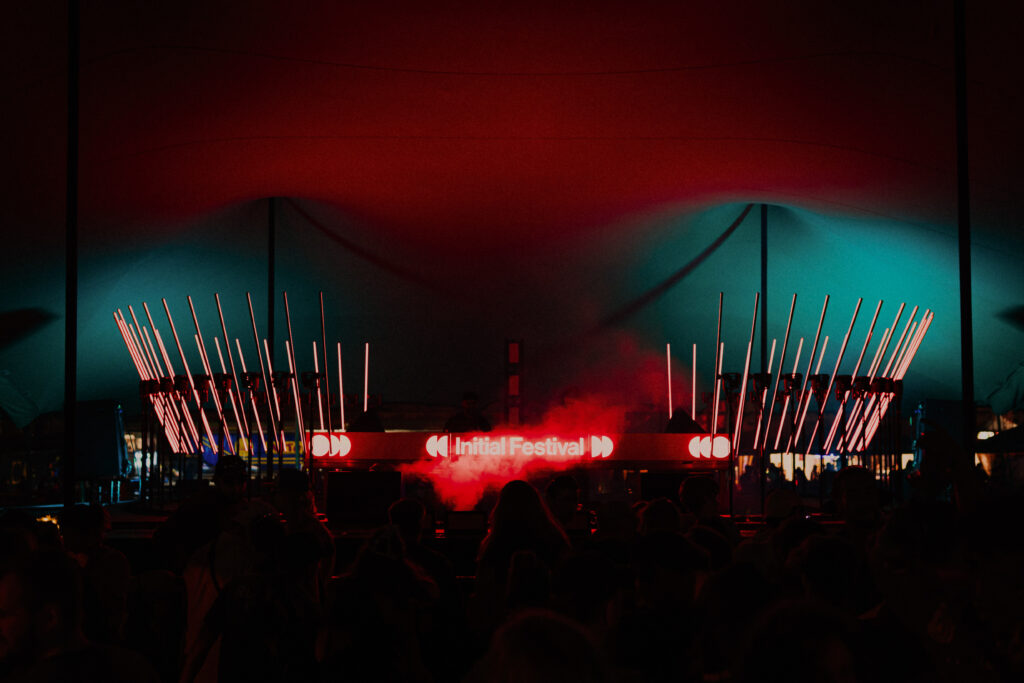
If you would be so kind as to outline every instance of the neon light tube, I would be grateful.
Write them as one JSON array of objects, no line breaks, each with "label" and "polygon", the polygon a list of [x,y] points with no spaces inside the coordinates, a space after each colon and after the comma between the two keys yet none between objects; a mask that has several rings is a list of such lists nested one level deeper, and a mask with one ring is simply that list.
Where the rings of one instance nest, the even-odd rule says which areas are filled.
[{"label": "neon light tube", "polygon": [[696,370],[697,366],[697,346],[694,342],[692,350],[692,372],[691,395],[691,416],[695,422],[696,421],[697,411],[696,412],[697,394],[697,374]]},{"label": "neon light tube", "polygon": [[[764,414],[764,410],[767,393],[767,385],[761,392],[761,407],[755,432],[754,448],[757,449],[760,439],[761,427]],[[769,360],[767,375],[770,380],[772,370],[777,339],[773,339]]]},{"label": "neon light tube", "polygon": [[297,361],[295,355],[295,350],[290,317],[290,309],[288,303],[287,292],[285,291],[283,295],[289,339],[286,348],[288,355],[290,371],[292,374],[292,382],[295,399],[296,413],[296,421],[300,438],[296,441],[302,443],[303,453],[307,452],[305,441],[305,426],[300,404],[300,391],[298,379]]},{"label": "neon light tube", "polygon": [[[269,458],[269,454],[263,429],[259,415],[255,398],[250,390],[250,402],[261,443],[263,447],[265,455]],[[243,373],[247,373],[246,366],[239,339],[236,338],[236,342],[240,363],[243,369]],[[215,336],[215,343],[218,349],[218,353],[220,353],[219,342]],[[226,339],[225,346],[230,348],[230,344]],[[241,404],[241,394],[239,394],[239,401]],[[250,440],[251,443],[251,435],[247,435]]]},{"label": "neon light tube", "polygon": [[316,373],[317,391],[317,403],[319,415],[319,426],[320,430],[324,430],[325,426],[323,416],[322,394],[319,385],[319,360],[316,341],[312,342],[313,349],[314,371]]},{"label": "neon light tube", "polygon": [[[199,432],[188,406],[187,396],[180,392],[174,389],[173,394],[180,403],[182,413],[185,418],[191,436],[196,447],[197,454],[201,449],[201,440]],[[168,376],[173,380],[174,376],[173,367],[170,362],[170,358],[158,329],[154,325],[153,333],[165,362],[168,372]],[[147,315],[152,325],[152,319],[148,312],[148,308],[144,302],[144,307],[147,307]]]},{"label": "neon light tube", "polygon": [[[791,392],[785,396],[783,409],[781,413],[777,431],[777,435],[773,445],[773,450],[777,450],[781,439],[781,435],[791,397]],[[799,341],[798,347],[792,373],[795,375],[799,366],[799,360],[801,355],[804,339],[802,336]]]},{"label": "neon light tube", "polygon": [[341,342],[337,342],[337,349],[338,371],[339,400],[340,410],[340,428],[342,432],[346,432],[345,423],[345,412],[343,386],[342,365]]},{"label": "neon light tube", "polygon": [[[837,429],[842,420],[843,412],[852,390],[846,390],[844,394],[836,413],[827,439],[823,450],[823,454],[827,454],[830,450],[832,443],[837,432]],[[879,300],[863,345],[852,374],[852,379],[856,378],[870,342],[877,319],[883,302]]]},{"label": "neon light tube", "polygon": [[724,343],[720,341],[718,355],[718,366],[716,370],[716,378],[714,395],[715,399],[715,404],[713,408],[713,416],[712,420],[713,428],[710,434],[715,435],[718,429],[717,420],[719,410],[720,392],[722,381],[720,377],[722,373],[722,366],[724,359]]},{"label": "neon light tube", "polygon": [[810,448],[812,447],[818,426],[824,414],[824,411],[832,391],[833,384],[842,360],[860,308],[863,300],[862,298],[858,298],[850,325],[844,337],[834,370],[829,380],[822,404],[819,408],[818,414],[805,454],[805,459],[809,452]]},{"label": "neon light tube", "polygon": [[748,343],[741,386],[738,414],[732,445],[731,453],[738,453],[742,432],[743,416],[746,399],[747,386],[752,348],[754,341],[758,312],[759,296],[760,292],[755,292],[754,310],[752,318],[751,334]]},{"label": "neon light tube", "polygon": [[[806,408],[805,403],[809,403],[810,396],[807,391],[807,387],[811,373],[811,369],[817,351],[824,320],[830,297],[826,295],[824,301],[812,347],[808,359],[808,364],[802,384],[796,410],[799,422],[800,428],[802,428],[803,422],[803,416],[806,412]],[[795,441],[796,431],[792,430],[786,442],[785,452],[790,453]]]},{"label": "neon light tube", "polygon": [[717,418],[719,406],[719,400],[720,384],[718,375],[721,373],[721,355],[722,351],[721,340],[721,325],[724,293],[720,292],[718,309],[715,351],[713,374],[713,405],[711,418],[712,422],[708,431],[712,435],[717,434]]},{"label": "neon light tube", "polygon": [[[180,452],[180,445],[176,439],[173,421],[169,421],[168,417],[159,395],[149,394],[148,398],[153,407],[158,420],[174,452]],[[127,325],[122,316],[118,318],[118,312],[114,312],[113,316],[131,359],[141,380],[153,379],[142,362],[138,349],[133,349],[127,334]]]},{"label": "neon light tube", "polygon": [[[219,297],[219,293],[215,293],[214,296],[222,331],[225,341],[225,351],[226,351],[233,381],[235,393],[238,398],[237,402],[241,410],[242,427],[247,438],[251,440],[251,433],[248,421],[242,400],[242,387],[238,377],[230,345],[230,338],[227,333],[226,326],[221,304]],[[223,358],[221,358],[222,371],[226,373],[224,367]],[[218,348],[218,354],[220,354],[219,346]]]},{"label": "neon light tube", "polygon": [[666,356],[668,399],[668,415],[670,421],[673,416],[672,384],[671,371],[671,345],[666,343]]},{"label": "neon light tube", "polygon": [[[252,326],[255,346],[265,389],[269,400],[272,383],[272,369],[270,369],[270,356],[269,349],[264,339],[264,347],[266,351],[267,363],[265,368],[263,356],[260,350],[260,342],[250,293],[246,291],[246,295]],[[276,397],[276,388],[274,388],[274,406],[277,410],[276,417],[274,410],[268,406],[271,428],[275,435],[279,453],[283,452],[285,445],[283,433],[283,425],[280,425],[280,407]],[[226,336],[226,346],[230,346]]]},{"label": "neon light tube", "polygon": [[[255,399],[250,391],[250,400],[260,440],[265,453],[267,453],[266,441],[256,405]],[[246,413],[242,404],[242,395],[240,390],[236,391],[233,389],[229,389],[229,396],[231,400],[233,409],[236,409],[236,423],[237,421],[237,410],[235,407],[235,396],[238,395],[238,404],[242,406],[242,416]],[[226,374],[225,365],[218,338],[214,337],[215,346],[219,357],[222,370]],[[248,431],[248,424],[246,421],[246,430],[245,437],[251,444],[251,432]],[[230,352],[230,344],[226,339],[225,346]],[[240,386],[236,384],[236,389]]]},{"label": "neon light tube", "polygon": [[364,361],[364,392],[363,411],[365,414],[368,410],[368,378],[369,356],[369,343],[365,342]]},{"label": "neon light tube", "polygon": [[[278,397],[278,388],[271,382],[269,387],[270,393],[273,397],[273,403],[272,407],[266,411],[270,414],[270,423],[278,440],[278,453],[284,453],[285,449],[285,424],[281,418],[281,398]],[[266,353],[266,374],[273,378],[273,363],[270,359],[270,346],[264,337],[263,342],[263,352]],[[278,421],[274,422],[274,411],[278,412]],[[260,359],[260,367],[264,366],[262,356]],[[259,351],[259,344],[256,344],[256,350]]]},{"label": "neon light tube", "polygon": [[[324,373],[323,373],[325,388],[327,395],[327,421],[329,430],[333,432],[333,426],[330,411],[329,401],[330,397],[329,372],[328,370],[327,347],[325,317],[324,298],[322,289],[319,294],[320,298],[320,302],[321,322],[323,363]],[[319,380],[318,382],[318,400],[320,399]]]},{"label": "neon light tube", "polygon": [[186,358],[165,298],[162,298],[162,302],[181,358],[186,375],[188,378],[192,393],[200,415],[203,426],[212,448],[216,443],[214,437],[204,410],[201,404],[200,398],[192,375],[188,366]]},{"label": "neon light tube", "polygon": [[[213,377],[212,368],[209,362],[192,299],[190,295],[187,295],[187,299],[196,330],[196,340],[201,362],[208,377],[212,382]],[[231,455],[235,454],[234,446],[229,427],[220,399],[219,394],[215,388],[211,391],[220,422],[221,427],[225,434],[228,445],[228,450]]]},{"label": "neon light tube", "polygon": [[[168,393],[164,396],[165,402],[170,408],[175,420],[175,429],[180,433],[180,440],[185,444],[187,449],[192,452],[197,452],[193,448],[188,438],[191,434],[183,427],[188,425],[182,421],[182,416],[175,399],[176,394],[173,391]],[[160,378],[164,377],[164,371],[159,362],[159,356],[149,334],[148,328],[142,327],[145,338],[145,342],[152,358],[156,361]],[[167,373],[167,376],[173,379],[172,373]],[[183,425],[180,429],[178,425]],[[194,424],[192,428],[194,431]]]},{"label": "neon light tube", "polygon": [[762,448],[766,448],[774,409],[779,382],[781,377],[785,360],[789,336],[797,297],[796,293],[794,293],[792,299],[780,359],[773,388],[771,395],[771,400],[768,404],[768,415],[765,425],[765,429],[762,444]]}]

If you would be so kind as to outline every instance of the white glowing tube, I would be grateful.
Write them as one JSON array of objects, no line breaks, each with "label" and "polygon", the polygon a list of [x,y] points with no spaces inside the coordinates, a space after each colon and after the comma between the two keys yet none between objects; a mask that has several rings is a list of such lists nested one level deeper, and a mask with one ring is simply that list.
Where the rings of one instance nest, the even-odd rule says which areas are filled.
[{"label": "white glowing tube", "polygon": [[[922,341],[934,317],[934,313],[926,312],[918,328],[918,332],[911,344],[907,345],[911,348],[905,355],[904,362],[898,372],[894,372],[893,379],[897,381],[902,380]],[[865,445],[870,443],[880,424],[894,395],[890,393],[882,397],[879,403],[879,412],[873,416],[865,434]]]},{"label": "white glowing tube", "polygon": [[[293,350],[291,349],[290,342],[286,340],[285,345],[286,351],[286,355],[289,365],[289,370],[292,375],[292,380],[294,403],[297,416],[301,414],[301,408],[300,397],[297,379],[297,373],[293,359]],[[296,424],[300,425],[297,437],[296,442],[301,442],[303,446],[303,452],[305,452],[305,443],[306,435],[303,423],[298,416]]]},{"label": "white glowing tube", "polygon": [[317,398],[317,402],[319,417],[319,426],[320,430],[325,430],[322,396],[319,384],[319,357],[317,351],[317,346],[316,341],[312,342],[313,349],[314,371],[316,375]]},{"label": "white glowing tube", "polygon": [[848,344],[849,338],[853,328],[863,300],[859,297],[848,329],[845,335],[839,352],[834,370],[831,376],[825,392],[823,401],[819,408],[818,415],[816,420],[804,455],[807,456],[813,444],[819,424],[824,414],[825,407],[831,394],[833,385]]},{"label": "white glowing tube", "polygon": [[720,384],[718,375],[721,373],[721,355],[722,351],[721,338],[721,325],[724,293],[720,292],[718,309],[714,364],[712,380],[713,378],[713,405],[711,419],[708,432],[713,435],[717,433],[717,418],[719,406]]},{"label": "white glowing tube", "polygon": [[[178,426],[186,423],[182,423],[182,416],[174,397],[176,394],[173,390],[163,397],[172,412],[175,422],[175,429],[180,432],[181,440],[188,450],[195,452],[190,443],[188,437],[191,433],[183,427],[180,431]],[[163,368],[160,364],[160,357],[153,343],[149,333],[148,328],[143,327],[142,330],[144,334],[145,343],[150,355],[154,360],[160,377],[164,377],[164,372]],[[173,375],[168,371],[167,375],[173,382]],[[194,425],[190,428],[194,431]]]},{"label": "white glowing tube", "polygon": [[[213,379],[212,367],[209,362],[194,306],[190,295],[187,295],[187,300],[194,322],[196,330],[196,340],[201,362],[205,372],[211,383]],[[211,387],[211,392],[220,422],[220,425],[225,434],[229,453],[234,455],[234,447],[229,425],[226,419],[220,399],[219,395],[215,387]]]},{"label": "white glowing tube", "polygon": [[[754,447],[757,448],[759,443],[761,443],[760,438],[762,422],[764,415],[764,410],[767,393],[767,384],[761,391],[761,395],[760,399],[761,405],[755,432]],[[767,371],[767,377],[769,384],[772,370],[777,339],[773,339],[771,349],[769,356],[769,361]]]},{"label": "white glowing tube", "polygon": [[666,344],[666,356],[667,378],[668,400],[668,415],[670,421],[673,416],[672,384],[671,371],[671,348],[670,344]]},{"label": "white glowing tube", "polygon": [[[807,387],[818,346],[825,316],[830,298],[830,295],[826,295],[824,301],[812,347],[809,354],[807,369],[801,386],[796,409],[796,416],[797,414],[800,427],[791,431],[786,443],[785,452],[790,453],[794,444],[795,438],[798,433],[798,429],[802,428],[803,420],[803,416],[806,412],[806,405],[810,399],[810,394],[807,390]],[[798,426],[794,423],[794,427]]]},{"label": "white glowing tube", "polygon": [[[240,415],[245,436],[249,440],[251,440],[251,433],[245,409],[242,400],[242,387],[239,381],[231,349],[225,321],[219,297],[219,293],[215,293],[215,301],[222,330],[225,341],[225,350],[227,355],[234,387],[233,404],[235,400],[234,396],[237,396],[237,402],[240,409]],[[223,358],[221,356],[221,362],[222,372],[226,373],[224,366]],[[218,355],[220,355],[220,351],[218,346]]]},{"label": "white glowing tube", "polygon": [[186,358],[165,298],[160,301],[162,301],[172,332],[177,347],[182,361],[185,373],[189,381],[193,396],[197,406],[205,432],[209,440],[211,448],[215,448],[216,441],[213,436],[209,423],[202,406],[199,394],[192,375],[188,366]]},{"label": "white glowing tube", "polygon": [[[852,391],[848,389],[844,394],[833,420],[822,454],[828,454],[838,428],[841,423],[844,409]],[[856,378],[872,337],[873,332],[883,301],[879,300],[863,345],[852,373],[851,378],[851,385]]]},{"label": "white glowing tube", "polygon": [[785,361],[787,348],[797,296],[794,292],[792,299],[780,359],[771,395],[771,399],[768,405],[768,415],[765,426],[762,448],[766,448],[769,435],[771,422],[774,411],[774,407],[778,388],[781,378]]},{"label": "white glowing tube", "polygon": [[[268,411],[275,435],[278,440],[278,453],[285,453],[285,426],[281,419],[281,398],[278,397],[278,387],[275,387],[271,381],[268,388],[269,394],[273,399],[273,403]],[[273,377],[273,363],[270,359],[270,346],[264,337],[263,342],[263,352],[266,353],[266,374],[272,379]],[[255,349],[259,350],[259,344],[257,344]],[[274,416],[275,412],[277,417],[274,423]]]},{"label": "white glowing tube", "polygon": [[[269,348],[267,352],[267,365],[265,366],[258,333],[252,301],[250,292],[246,292],[247,300],[254,337],[254,343],[266,393],[269,404],[270,399],[272,382],[272,369],[269,369],[270,363]],[[283,431],[283,425],[280,425],[280,409],[275,396],[273,407],[268,406],[268,412],[270,419],[270,425],[277,443],[278,453],[282,453],[285,447]],[[226,346],[230,346],[226,336]],[[275,416],[274,406],[277,410]],[[264,339],[264,349],[266,344]]]},{"label": "white glowing tube", "polygon": [[290,310],[288,302],[287,292],[283,292],[283,299],[285,307],[286,319],[289,340],[286,345],[286,349],[288,353],[289,367],[292,374],[292,381],[296,411],[296,419],[298,435],[297,444],[301,444],[303,453],[307,453],[306,442],[306,434],[304,420],[301,409],[300,400],[300,392],[297,362],[295,355],[295,349],[290,316]]},{"label": "white glowing tube", "polygon": [[692,371],[691,394],[691,416],[695,422],[696,421],[697,415],[696,407],[697,403],[697,374],[696,370],[697,366],[697,346],[694,342],[692,350]]},{"label": "white glowing tube", "polygon": [[[181,452],[181,447],[177,437],[176,423],[170,419],[159,394],[152,394],[148,397],[159,422],[164,429],[167,438],[174,452]],[[114,312],[114,318],[132,361],[136,368],[141,380],[155,379],[149,376],[149,372],[142,361],[138,349],[133,349],[126,332],[127,323]]]},{"label": "white glowing tube", "polygon": [[715,395],[715,402],[712,419],[712,426],[711,435],[717,434],[717,420],[719,408],[719,404],[720,390],[722,385],[722,381],[720,377],[722,373],[722,366],[724,359],[724,342],[719,342],[718,365],[716,373],[716,379],[714,397]]},{"label": "white glowing tube", "polygon": [[[198,335],[194,336],[206,376],[210,378],[210,391],[216,399],[216,404],[220,406],[219,396],[216,388],[213,382],[213,377],[212,368],[209,363],[208,359],[204,353],[202,342]],[[227,437],[228,450],[229,454],[235,454],[233,442],[228,424],[227,423],[222,409],[218,409],[218,415],[221,420],[221,427]]]},{"label": "white glowing tube", "polygon": [[339,341],[337,347],[338,373],[339,398],[340,414],[340,428],[341,432],[345,432],[345,411],[343,385],[342,365],[341,344]]},{"label": "white glowing tube", "polygon": [[[259,434],[259,441],[263,448],[263,454],[269,457],[266,448],[266,438],[263,434],[263,425],[260,421],[259,416],[259,411],[256,410],[256,399],[250,391],[249,396],[249,404],[252,405],[253,413],[253,417],[256,421],[256,430]],[[242,366],[242,373],[245,374],[249,372],[246,368],[246,358],[242,353],[242,341],[237,336],[233,341],[239,348],[239,361]],[[214,336],[213,343],[217,345],[217,353],[220,353],[220,344]],[[224,345],[230,349],[231,345],[225,338]],[[254,454],[250,454],[250,463],[252,462],[252,458]],[[256,350],[258,356],[259,354],[259,348],[257,345]],[[221,359],[221,365],[223,365],[223,359]]]},{"label": "white glowing tube", "polygon": [[[773,450],[777,450],[781,439],[781,435],[791,397],[792,391],[786,395],[778,426],[776,438],[773,445]],[[799,360],[801,355],[804,338],[800,337],[792,373],[795,375],[799,366]]]},{"label": "white glowing tube", "polygon": [[364,392],[363,411],[365,414],[368,410],[368,383],[369,361],[369,343],[366,341],[364,349]]},{"label": "white glowing tube", "polygon": [[[195,452],[201,451],[201,441],[198,429],[188,408],[187,397],[183,395],[175,389],[174,393],[181,405],[181,410],[185,418],[191,436],[194,444],[196,444]],[[158,329],[155,325],[147,304],[143,301],[143,305],[150,323],[158,347],[164,360],[168,376],[173,380],[175,376],[170,358]]]},{"label": "white glowing tube", "polygon": [[743,416],[746,399],[747,386],[750,362],[756,327],[758,311],[759,297],[760,292],[755,292],[754,310],[752,318],[752,324],[750,337],[748,343],[741,386],[737,419],[733,439],[731,452],[735,454],[739,454],[739,449],[742,432]]},{"label": "white glowing tube", "polygon": [[[841,453],[845,453],[851,444],[855,443],[855,439],[857,430],[855,424],[859,418],[866,401],[862,393],[856,397],[852,408],[849,412],[846,422],[845,435],[841,436],[837,444],[837,449]],[[891,336],[891,329],[886,327],[868,370],[867,383],[869,388],[874,379],[884,353],[884,349]]]},{"label": "white glowing tube", "polygon": [[[267,453],[266,441],[256,405],[255,398],[250,394],[250,401],[261,444],[265,453]],[[223,356],[218,338],[214,337],[215,345],[222,369],[222,372],[226,372]],[[233,407],[235,404],[235,392],[233,388],[229,393]],[[251,443],[251,434],[247,431],[245,435],[247,441]],[[243,366],[243,372],[245,372],[244,365],[241,354],[239,352],[240,362]],[[237,394],[238,398],[238,403],[241,404],[241,394],[239,390]],[[230,353],[230,344],[226,339],[225,345]],[[244,405],[242,411],[244,417]],[[246,422],[246,428],[248,431],[248,426]]]}]

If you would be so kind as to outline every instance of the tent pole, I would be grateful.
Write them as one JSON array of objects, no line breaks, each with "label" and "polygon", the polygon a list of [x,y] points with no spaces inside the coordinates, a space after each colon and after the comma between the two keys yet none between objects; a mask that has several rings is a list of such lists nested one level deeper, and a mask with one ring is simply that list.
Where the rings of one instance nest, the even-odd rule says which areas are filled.
[{"label": "tent pole", "polygon": [[962,373],[962,413],[964,446],[971,451],[972,459],[975,434],[973,344],[971,262],[970,187],[969,182],[966,54],[965,0],[954,0],[956,113],[957,184],[960,308],[961,361]]},{"label": "tent pole", "polygon": [[68,5],[68,29],[67,134],[66,165],[66,220],[65,243],[66,270],[65,307],[65,376],[64,399],[64,433],[62,474],[63,503],[66,508],[74,505],[76,439],[77,365],[78,276],[78,191],[79,63],[80,25],[78,0],[69,0]]}]

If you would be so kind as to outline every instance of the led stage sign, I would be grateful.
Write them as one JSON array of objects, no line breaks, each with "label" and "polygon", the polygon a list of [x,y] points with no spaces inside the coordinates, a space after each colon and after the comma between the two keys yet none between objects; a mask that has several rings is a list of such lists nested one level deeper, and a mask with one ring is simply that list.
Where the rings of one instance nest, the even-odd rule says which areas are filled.
[{"label": "led stage sign", "polygon": [[310,451],[316,464],[329,465],[354,460],[401,461],[457,459],[464,457],[512,458],[535,458],[541,460],[579,460],[583,462],[620,461],[673,461],[684,464],[727,465],[730,452],[730,439],[724,435],[690,434],[646,434],[584,435],[571,438],[520,434],[431,434],[415,432],[372,433],[314,430],[308,433]]}]

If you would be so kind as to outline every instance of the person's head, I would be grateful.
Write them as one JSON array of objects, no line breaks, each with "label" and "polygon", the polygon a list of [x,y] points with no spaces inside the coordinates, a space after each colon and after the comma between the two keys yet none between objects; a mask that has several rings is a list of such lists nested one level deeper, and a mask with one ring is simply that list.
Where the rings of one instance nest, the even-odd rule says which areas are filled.
[{"label": "person's head", "polygon": [[555,478],[547,487],[545,491],[546,502],[554,516],[563,527],[568,527],[573,520],[578,510],[580,486],[570,474],[562,474]]},{"label": "person's head", "polygon": [[679,491],[679,499],[684,513],[694,514],[698,519],[708,519],[718,515],[718,499],[719,487],[715,479],[709,476],[701,475],[688,477],[681,483]]},{"label": "person's head", "polygon": [[61,513],[60,527],[65,546],[69,552],[78,553],[86,553],[100,545],[103,539],[104,534],[110,524],[109,515],[103,507],[96,505],[75,505]]},{"label": "person's head", "polygon": [[479,412],[479,397],[477,393],[472,391],[468,391],[463,393],[461,404],[463,411],[468,414],[475,414]]},{"label": "person's head", "polygon": [[858,466],[847,466],[840,471],[833,484],[832,496],[835,501],[837,509],[844,521],[856,524],[875,524],[879,519],[881,508],[879,492],[874,474],[868,469]]},{"label": "person's head", "polygon": [[314,498],[308,474],[304,471],[293,469],[284,469],[278,474],[277,487],[274,498],[274,506],[288,518],[303,514],[315,514]]},{"label": "person's head", "polygon": [[513,617],[496,632],[491,642],[491,646],[478,671],[469,680],[492,681],[498,683],[518,681],[530,681],[538,683],[564,683],[569,680],[584,683],[601,683],[611,680],[610,673],[599,652],[582,627],[565,617],[546,610],[526,610]]},{"label": "person's head", "polygon": [[661,497],[650,500],[640,513],[639,530],[640,535],[648,535],[654,533],[675,533],[681,530],[680,514],[676,506],[666,497]]},{"label": "person's head", "polygon": [[842,615],[825,606],[809,602],[797,601],[780,603],[761,616],[748,634],[746,646],[742,650],[736,680],[740,683],[753,682],[820,683],[852,683],[856,682],[852,627]]},{"label": "person's head", "polygon": [[7,566],[0,577],[0,663],[13,664],[29,660],[45,652],[61,649],[81,636],[82,612],[82,584],[79,566],[67,554],[54,550],[38,550]]},{"label": "person's head", "polygon": [[420,501],[413,498],[403,498],[392,503],[388,510],[389,523],[397,527],[407,547],[408,546],[418,544],[421,538],[426,517],[426,508]]},{"label": "person's head", "polygon": [[491,515],[491,531],[500,532],[508,528],[521,528],[538,529],[550,522],[550,514],[541,497],[535,488],[527,482],[522,480],[513,480],[503,486]]},{"label": "person's head", "polygon": [[248,466],[241,457],[234,455],[221,455],[216,463],[214,474],[214,483],[217,494],[224,501],[233,503],[241,500],[245,493],[249,474]]},{"label": "person's head", "polygon": [[785,520],[792,516],[799,515],[803,510],[803,504],[799,495],[790,488],[780,488],[770,493],[765,502],[765,520],[768,526],[776,527]]}]

